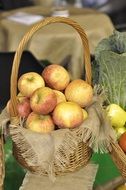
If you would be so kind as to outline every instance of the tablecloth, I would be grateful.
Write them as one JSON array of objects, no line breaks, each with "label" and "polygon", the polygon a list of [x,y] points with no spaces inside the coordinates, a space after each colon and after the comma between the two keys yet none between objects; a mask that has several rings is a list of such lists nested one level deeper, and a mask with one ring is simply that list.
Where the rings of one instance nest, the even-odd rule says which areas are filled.
[{"label": "tablecloth", "polygon": [[85,167],[81,168],[80,169],[70,173],[68,173],[64,175],[56,176],[56,178],[54,182],[50,180],[47,176],[41,176],[33,174],[29,172],[27,172],[22,184],[22,186],[18,189],[21,190],[43,190],[41,189],[46,190],[78,190],[92,190],[98,167],[98,165],[97,165],[89,163]]},{"label": "tablecloth", "polygon": [[[84,68],[83,61],[82,52],[84,51],[82,47],[81,40],[79,36],[75,30],[71,27],[64,24],[56,24],[52,24],[45,27],[36,33],[33,37],[29,42],[26,49],[31,51],[39,60],[47,60],[52,63],[61,64],[69,56],[69,69],[71,73],[72,79],[77,78],[82,76]],[[88,9],[80,8],[82,9],[68,7],[70,14],[69,17],[79,23],[81,27],[85,30],[89,41],[90,51],[92,55],[96,46],[100,41],[100,40],[109,36],[113,31],[114,27],[109,17],[105,14],[95,11],[97,10]],[[18,46],[20,41],[24,35],[32,26],[32,25],[29,26],[12,21],[8,20],[6,17],[9,15],[13,14],[18,11],[28,12],[34,14],[40,14],[44,16],[51,16],[52,8],[44,8],[40,6],[33,6],[33,7],[17,9],[17,10],[5,12],[1,15],[1,19],[0,23],[1,27],[5,30],[6,34],[5,40],[6,44],[6,51],[15,51]],[[2,52],[2,46],[0,50]]]}]

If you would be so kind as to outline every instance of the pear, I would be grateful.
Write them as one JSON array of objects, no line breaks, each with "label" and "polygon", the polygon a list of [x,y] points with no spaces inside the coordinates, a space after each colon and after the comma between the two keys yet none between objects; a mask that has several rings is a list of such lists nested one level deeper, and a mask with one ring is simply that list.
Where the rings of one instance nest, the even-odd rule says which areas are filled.
[{"label": "pear", "polygon": [[111,105],[107,106],[106,111],[107,111],[107,115],[109,116],[112,126],[116,128],[123,127],[125,125],[126,121],[126,113],[119,105],[115,104],[109,104]]}]

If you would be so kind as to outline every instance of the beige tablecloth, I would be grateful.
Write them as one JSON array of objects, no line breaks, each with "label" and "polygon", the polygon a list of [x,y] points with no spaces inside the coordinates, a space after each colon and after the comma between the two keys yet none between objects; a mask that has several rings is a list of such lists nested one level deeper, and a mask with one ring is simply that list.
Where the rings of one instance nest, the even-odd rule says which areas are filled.
[{"label": "beige tablecloth", "polygon": [[19,190],[57,190],[92,190],[95,178],[97,173],[98,167],[98,165],[97,165],[89,163],[86,166],[74,172],[68,173],[64,175],[58,176],[56,176],[56,180],[53,182],[46,176],[41,176],[33,174],[29,172],[27,172],[22,184]]},{"label": "beige tablecloth", "polygon": [[[53,63],[61,64],[68,55],[70,58],[69,68],[71,72],[72,78],[77,78],[81,76],[84,69],[83,62],[82,52],[83,50],[80,37],[75,30],[71,27],[64,24],[58,23],[60,24],[52,24],[45,27],[36,33],[27,45],[27,49],[31,51],[38,59],[43,60],[48,60]],[[96,46],[101,39],[108,37],[112,33],[114,28],[112,23],[110,19],[107,15],[95,11],[90,9],[81,9],[73,8],[69,7],[70,18],[78,22],[85,31],[88,37],[90,49],[90,52],[93,54]],[[6,47],[3,48],[7,51],[15,51],[18,46],[20,41],[24,35],[32,26],[29,26],[12,21],[9,20],[5,17],[12,14],[17,11],[21,11],[28,12],[34,14],[40,14],[46,16],[51,16],[52,8],[44,8],[40,6],[33,6],[35,7],[24,8],[13,11],[5,12],[1,15],[1,23],[0,21],[1,26],[5,31],[6,35],[5,39],[5,43]],[[0,51],[2,51],[2,47],[0,47]]]}]

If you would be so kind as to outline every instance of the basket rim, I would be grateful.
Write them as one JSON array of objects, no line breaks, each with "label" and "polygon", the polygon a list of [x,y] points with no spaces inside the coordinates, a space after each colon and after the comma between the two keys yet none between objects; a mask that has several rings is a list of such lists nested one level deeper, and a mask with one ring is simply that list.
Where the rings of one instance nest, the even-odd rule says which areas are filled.
[{"label": "basket rim", "polygon": [[90,56],[89,45],[88,41],[87,36],[84,30],[78,23],[71,19],[66,17],[47,17],[33,26],[24,36],[20,42],[16,51],[13,62],[11,75],[10,88],[10,97],[12,105],[10,111],[11,118],[12,117],[16,117],[18,116],[17,109],[17,98],[16,100],[17,92],[17,87],[18,73],[20,62],[21,57],[24,50],[28,42],[37,31],[42,28],[52,23],[62,23],[67,24],[71,26],[77,31],[81,38],[84,50],[83,55],[84,60],[85,70],[86,79],[87,83],[91,84],[92,78],[91,65]]}]

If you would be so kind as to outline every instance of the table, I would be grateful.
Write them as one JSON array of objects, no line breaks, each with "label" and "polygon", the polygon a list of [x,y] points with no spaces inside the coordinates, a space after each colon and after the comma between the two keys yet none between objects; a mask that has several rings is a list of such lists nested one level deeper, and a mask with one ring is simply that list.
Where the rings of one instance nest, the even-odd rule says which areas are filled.
[{"label": "table", "polygon": [[[83,50],[80,38],[76,31],[72,28],[64,24],[52,24],[47,26],[36,33],[33,37],[28,44],[27,49],[31,51],[39,60],[47,60],[51,62],[51,63],[62,64],[67,57],[69,57],[69,65],[68,69],[70,72],[72,79],[79,78],[82,76],[84,68],[83,61],[82,52]],[[95,10],[89,9],[68,7],[70,14],[70,18],[78,22],[85,31],[88,37],[90,49],[92,55],[96,46],[100,40],[109,36],[113,32],[114,28],[113,24],[108,16]],[[4,48],[4,51],[15,51],[17,48],[20,41],[24,35],[32,26],[23,25],[10,20],[6,19],[7,16],[12,14],[18,11],[28,12],[34,14],[40,14],[44,16],[51,16],[52,8],[44,8],[41,6],[35,6],[31,7],[23,8],[12,11],[5,12],[1,14],[1,18],[0,25],[4,30],[6,45]],[[1,47],[0,51],[2,51]]]}]

